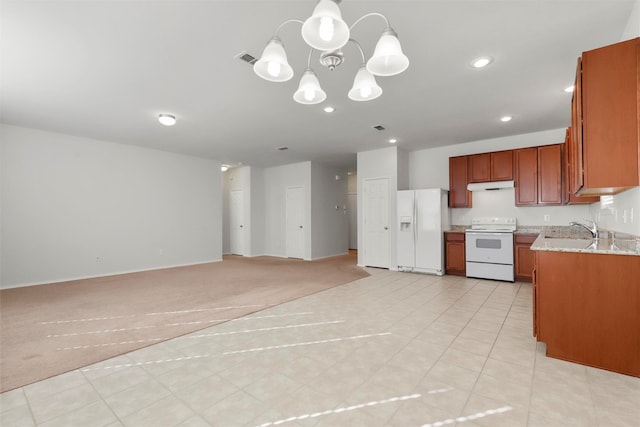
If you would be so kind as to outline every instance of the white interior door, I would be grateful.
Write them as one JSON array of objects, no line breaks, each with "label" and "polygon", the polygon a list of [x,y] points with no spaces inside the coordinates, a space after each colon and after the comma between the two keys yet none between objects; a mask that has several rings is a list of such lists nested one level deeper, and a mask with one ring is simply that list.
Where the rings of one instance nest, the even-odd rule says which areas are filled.
[{"label": "white interior door", "polygon": [[289,187],[286,191],[286,257],[303,259],[305,251],[305,231],[304,227],[305,223],[305,194],[304,187]]},{"label": "white interior door", "polygon": [[348,204],[349,226],[349,249],[358,249],[357,238],[357,231],[358,233],[357,224],[357,194],[348,194]]},{"label": "white interior door", "polygon": [[238,255],[244,255],[244,229],[245,231],[244,222],[244,190],[232,190],[230,193],[230,253]]},{"label": "white interior door", "polygon": [[388,189],[389,185],[388,178],[380,178],[378,179],[370,179],[364,180],[364,192],[363,199],[364,203],[363,212],[364,233],[363,234],[363,261],[365,265],[374,267],[389,268],[390,235],[389,231],[389,194]]}]

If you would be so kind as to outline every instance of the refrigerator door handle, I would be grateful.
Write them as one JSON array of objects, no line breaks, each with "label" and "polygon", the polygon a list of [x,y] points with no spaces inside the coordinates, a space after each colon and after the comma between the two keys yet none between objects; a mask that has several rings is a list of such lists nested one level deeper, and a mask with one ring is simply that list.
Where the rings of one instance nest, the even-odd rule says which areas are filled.
[{"label": "refrigerator door handle", "polygon": [[[413,206],[413,210],[414,222],[413,226],[414,248],[414,259],[415,257],[417,241],[418,216],[417,199],[417,194],[414,195]],[[414,261],[414,266],[417,265],[417,260]]]}]

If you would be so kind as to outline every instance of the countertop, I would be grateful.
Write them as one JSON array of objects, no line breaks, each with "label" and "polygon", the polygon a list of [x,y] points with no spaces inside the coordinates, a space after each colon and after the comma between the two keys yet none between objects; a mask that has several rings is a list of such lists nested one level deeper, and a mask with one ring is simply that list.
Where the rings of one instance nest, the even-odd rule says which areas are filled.
[{"label": "countertop", "polygon": [[576,252],[600,254],[628,255],[635,256],[640,256],[640,238],[628,235],[623,235],[619,236],[609,232],[609,237],[596,239],[580,237],[551,236],[541,233],[531,246],[531,250],[542,251],[571,252]]}]

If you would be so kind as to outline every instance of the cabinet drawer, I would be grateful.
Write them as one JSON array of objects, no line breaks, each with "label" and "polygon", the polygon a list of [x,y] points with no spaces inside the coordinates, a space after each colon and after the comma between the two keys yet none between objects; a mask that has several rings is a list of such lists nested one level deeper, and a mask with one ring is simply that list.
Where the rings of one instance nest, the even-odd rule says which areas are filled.
[{"label": "cabinet drawer", "polygon": [[516,234],[514,235],[515,243],[526,244],[531,244],[537,239],[538,235],[536,234]]},{"label": "cabinet drawer", "polygon": [[464,242],[465,240],[465,234],[462,232],[445,232],[445,241],[453,241]]}]

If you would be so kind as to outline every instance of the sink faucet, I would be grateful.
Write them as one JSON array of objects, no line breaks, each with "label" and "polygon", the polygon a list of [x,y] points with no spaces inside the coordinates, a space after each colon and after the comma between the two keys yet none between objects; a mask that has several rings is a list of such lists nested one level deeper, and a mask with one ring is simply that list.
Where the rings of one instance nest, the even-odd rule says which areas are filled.
[{"label": "sink faucet", "polygon": [[598,228],[596,222],[589,220],[583,220],[589,223],[591,223],[591,226],[578,222],[570,222],[571,227],[572,226],[578,226],[582,227],[590,232],[592,236],[592,238],[597,239],[598,237]]}]

